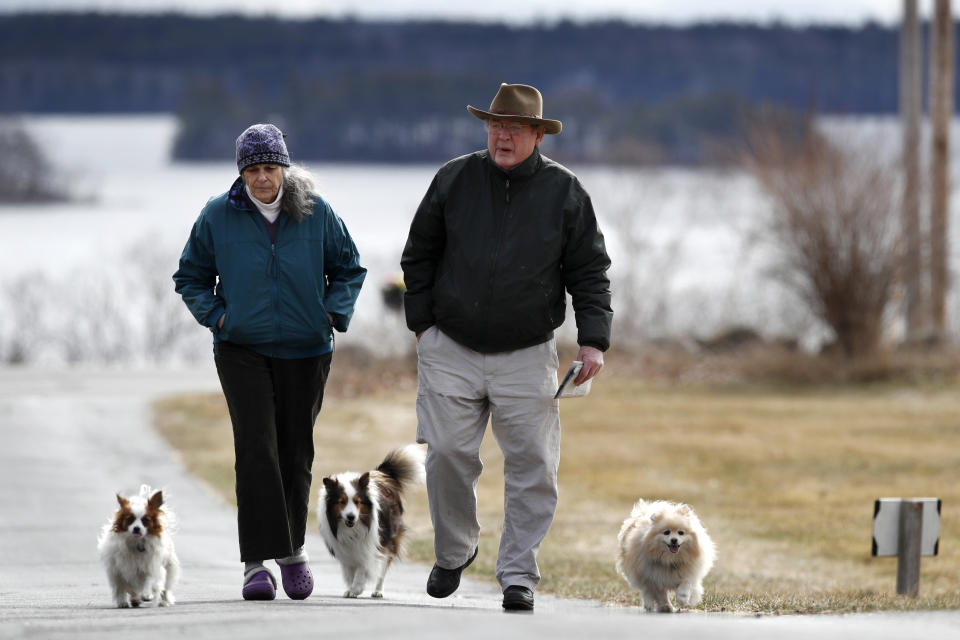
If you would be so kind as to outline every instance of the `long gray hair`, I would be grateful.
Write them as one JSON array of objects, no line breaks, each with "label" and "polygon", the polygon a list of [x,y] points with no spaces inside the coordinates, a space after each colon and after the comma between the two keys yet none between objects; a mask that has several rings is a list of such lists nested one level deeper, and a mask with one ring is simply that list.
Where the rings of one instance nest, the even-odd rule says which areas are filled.
[{"label": "long gray hair", "polygon": [[310,172],[300,165],[291,164],[287,167],[283,167],[283,194],[280,208],[298,223],[313,213],[315,190],[315,182]]}]

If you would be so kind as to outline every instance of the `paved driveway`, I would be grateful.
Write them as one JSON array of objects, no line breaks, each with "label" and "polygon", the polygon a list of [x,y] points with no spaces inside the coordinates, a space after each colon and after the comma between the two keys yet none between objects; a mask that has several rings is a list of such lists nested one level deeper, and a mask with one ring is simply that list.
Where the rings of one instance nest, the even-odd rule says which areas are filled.
[{"label": "paved driveway", "polygon": [[[960,612],[844,616],[754,617],[696,613],[660,615],[538,595],[536,614],[505,614],[500,610],[498,590],[490,584],[466,580],[456,596],[438,602],[422,593],[429,567],[408,563],[395,564],[386,581],[384,600],[343,600],[340,574],[314,530],[306,540],[317,582],[313,597],[297,603],[281,596],[274,602],[244,603],[239,597],[241,566],[237,559],[235,516],[206,487],[188,475],[170,448],[151,429],[150,401],[165,394],[219,389],[212,367],[185,371],[49,370],[0,368],[0,638],[253,638],[284,637],[433,638],[778,638],[955,638],[960,637]],[[95,549],[97,532],[113,510],[115,491],[133,492],[142,482],[163,488],[181,523],[175,542],[184,569],[174,608],[115,609]]]}]

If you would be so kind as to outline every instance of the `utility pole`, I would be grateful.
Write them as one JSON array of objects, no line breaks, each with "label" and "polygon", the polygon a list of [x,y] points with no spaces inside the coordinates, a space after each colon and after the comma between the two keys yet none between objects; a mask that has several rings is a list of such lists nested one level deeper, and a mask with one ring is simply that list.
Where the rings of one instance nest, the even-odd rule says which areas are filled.
[{"label": "utility pole", "polygon": [[950,0],[935,0],[931,39],[930,105],[932,124],[931,200],[930,238],[931,316],[932,328],[938,338],[946,338],[946,298],[948,286],[948,214],[950,189],[949,178],[949,136],[950,120],[953,112],[954,32]]},{"label": "utility pole", "polygon": [[900,38],[899,103],[902,134],[902,161],[904,180],[903,184],[902,217],[905,244],[904,269],[906,328],[906,341],[917,339],[925,329],[925,308],[921,276],[922,272],[922,261],[920,227],[920,168],[919,164],[921,101],[921,42],[916,0],[903,0],[903,15]]}]

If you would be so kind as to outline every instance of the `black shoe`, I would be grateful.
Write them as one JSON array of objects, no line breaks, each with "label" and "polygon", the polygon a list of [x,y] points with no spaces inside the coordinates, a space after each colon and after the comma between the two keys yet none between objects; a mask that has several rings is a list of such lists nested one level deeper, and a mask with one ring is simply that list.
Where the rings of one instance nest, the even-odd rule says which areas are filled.
[{"label": "black shoe", "polygon": [[444,569],[435,564],[428,579],[426,590],[427,594],[435,598],[445,598],[451,595],[458,589],[460,582],[460,576],[463,570],[467,568],[475,559],[478,552],[478,548],[476,548],[472,556],[461,566],[455,569]]},{"label": "black shoe", "polygon": [[507,586],[503,593],[503,601],[502,605],[505,610],[512,611],[532,611],[534,607],[534,595],[532,590],[526,587],[517,585]]}]

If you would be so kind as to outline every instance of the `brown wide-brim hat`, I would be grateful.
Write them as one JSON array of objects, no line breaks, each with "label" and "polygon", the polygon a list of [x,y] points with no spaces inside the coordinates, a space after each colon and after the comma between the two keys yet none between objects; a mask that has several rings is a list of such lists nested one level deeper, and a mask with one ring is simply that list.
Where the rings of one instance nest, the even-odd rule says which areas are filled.
[{"label": "brown wide-brim hat", "polygon": [[488,110],[484,110],[468,105],[467,108],[470,113],[481,120],[488,120],[492,118],[504,118],[533,125],[543,125],[546,134],[559,134],[562,129],[562,123],[557,120],[543,118],[543,102],[541,93],[534,87],[521,84],[510,84],[502,83]]}]

